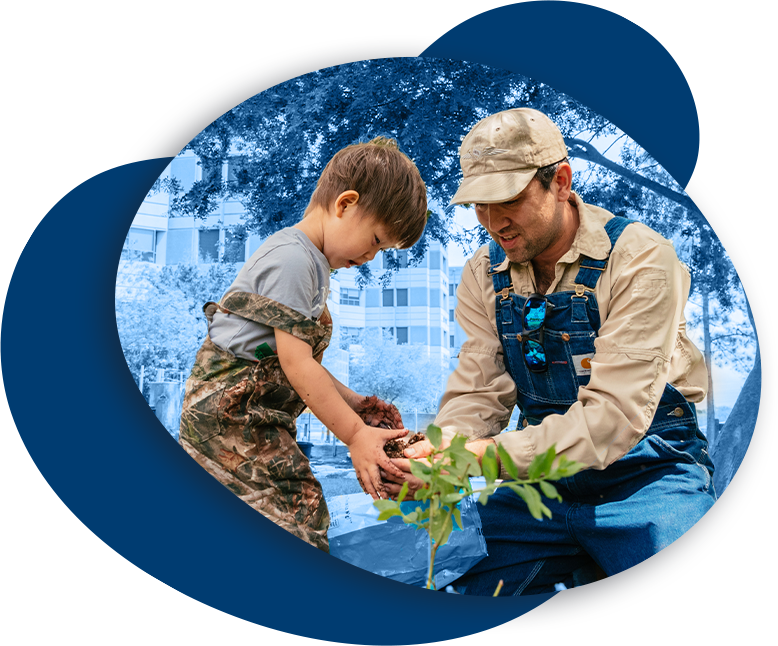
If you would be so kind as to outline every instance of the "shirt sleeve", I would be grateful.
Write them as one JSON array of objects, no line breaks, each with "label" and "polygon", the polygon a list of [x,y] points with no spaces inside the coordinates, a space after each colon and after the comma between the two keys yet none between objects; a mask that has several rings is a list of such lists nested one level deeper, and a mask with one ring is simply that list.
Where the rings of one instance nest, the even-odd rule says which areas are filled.
[{"label": "shirt sleeve", "polygon": [[283,244],[271,249],[255,263],[254,267],[248,272],[249,289],[242,290],[259,294],[284,305],[298,312],[308,318],[312,318],[313,302],[317,293],[316,274],[313,262],[309,254],[300,244]]},{"label": "shirt sleeve", "polygon": [[[606,313],[595,341],[595,355],[591,361],[592,370],[589,384],[579,388],[577,402],[563,415],[549,415],[538,425],[528,427],[521,432],[503,434],[495,439],[509,452],[523,476],[535,454],[555,444],[557,453],[585,464],[588,468],[603,469],[629,451],[644,435],[651,423],[668,378],[671,355],[676,344],[683,319],[683,309],[689,291],[690,277],[679,261],[671,244],[652,232],[647,238],[627,252],[614,249],[606,273],[600,279],[611,286],[604,293]],[[631,235],[650,231],[643,227]]]},{"label": "shirt sleeve", "polygon": [[[457,433],[476,439],[498,434],[506,427],[516,402],[516,386],[504,367],[502,346],[498,339],[497,332],[488,316],[476,272],[483,269],[482,264],[469,260],[463,269],[461,281],[457,291],[456,319],[467,336],[467,341],[461,346],[458,365],[449,378],[435,422],[443,431],[444,437],[450,438]],[[494,308],[494,298],[490,304]]]}]

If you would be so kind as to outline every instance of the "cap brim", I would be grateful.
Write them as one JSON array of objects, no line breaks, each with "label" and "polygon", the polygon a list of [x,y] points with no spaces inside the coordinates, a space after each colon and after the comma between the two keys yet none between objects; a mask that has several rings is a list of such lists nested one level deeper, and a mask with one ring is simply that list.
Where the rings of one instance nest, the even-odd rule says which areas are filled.
[{"label": "cap brim", "polygon": [[525,189],[537,172],[538,168],[533,168],[522,171],[502,172],[496,172],[465,178],[449,204],[485,203],[498,203],[508,201],[514,198]]}]

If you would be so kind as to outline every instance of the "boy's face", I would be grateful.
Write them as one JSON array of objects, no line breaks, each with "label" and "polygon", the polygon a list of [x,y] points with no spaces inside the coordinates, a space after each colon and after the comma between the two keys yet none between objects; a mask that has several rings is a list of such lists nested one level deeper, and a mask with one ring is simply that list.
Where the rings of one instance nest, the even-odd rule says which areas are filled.
[{"label": "boy's face", "polygon": [[379,251],[396,246],[396,241],[390,239],[385,229],[372,215],[362,212],[357,204],[347,206],[328,226],[325,237],[323,252],[332,269],[347,268],[360,265],[373,259]]}]

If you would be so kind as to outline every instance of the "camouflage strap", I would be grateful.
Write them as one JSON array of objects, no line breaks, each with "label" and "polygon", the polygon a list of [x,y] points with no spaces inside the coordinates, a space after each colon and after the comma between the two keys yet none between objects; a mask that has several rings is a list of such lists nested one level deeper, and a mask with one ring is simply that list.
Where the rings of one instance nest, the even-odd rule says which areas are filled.
[{"label": "camouflage strap", "polygon": [[331,336],[332,320],[326,306],[318,322],[306,317],[295,310],[261,295],[245,292],[231,292],[223,297],[219,307],[221,311],[233,314],[254,322],[284,331],[310,344],[314,349],[314,356],[319,353],[319,345],[324,341],[324,346],[320,350],[321,354],[326,347]]}]

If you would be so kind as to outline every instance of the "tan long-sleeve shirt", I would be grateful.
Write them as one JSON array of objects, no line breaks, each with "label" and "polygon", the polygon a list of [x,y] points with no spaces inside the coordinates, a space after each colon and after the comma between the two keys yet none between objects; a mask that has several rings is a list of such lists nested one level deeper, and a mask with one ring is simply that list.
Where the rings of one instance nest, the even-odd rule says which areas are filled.
[{"label": "tan long-sleeve shirt", "polygon": [[[702,355],[686,335],[684,312],[690,286],[689,271],[678,259],[670,242],[643,224],[633,223],[623,231],[594,290],[601,318],[589,384],[578,389],[578,399],[564,415],[549,415],[540,424],[500,434],[506,427],[516,401],[516,386],[504,366],[503,349],[497,334],[494,286],[487,274],[489,263],[488,244],[480,248],[464,267],[457,295],[456,319],[468,336],[459,353],[459,365],[450,377],[435,422],[449,439],[457,432],[473,439],[492,437],[506,449],[524,476],[533,457],[555,443],[557,452],[599,470],[625,455],[646,433],[666,384],[670,383],[691,402],[701,402],[707,391],[707,374]],[[547,293],[572,290],[582,256],[605,259],[611,246],[603,225],[614,215],[605,210],[585,203],[575,194],[580,225],[570,250],[556,264],[555,277]],[[537,291],[531,262],[510,265],[510,275],[516,293],[526,296]]]}]

